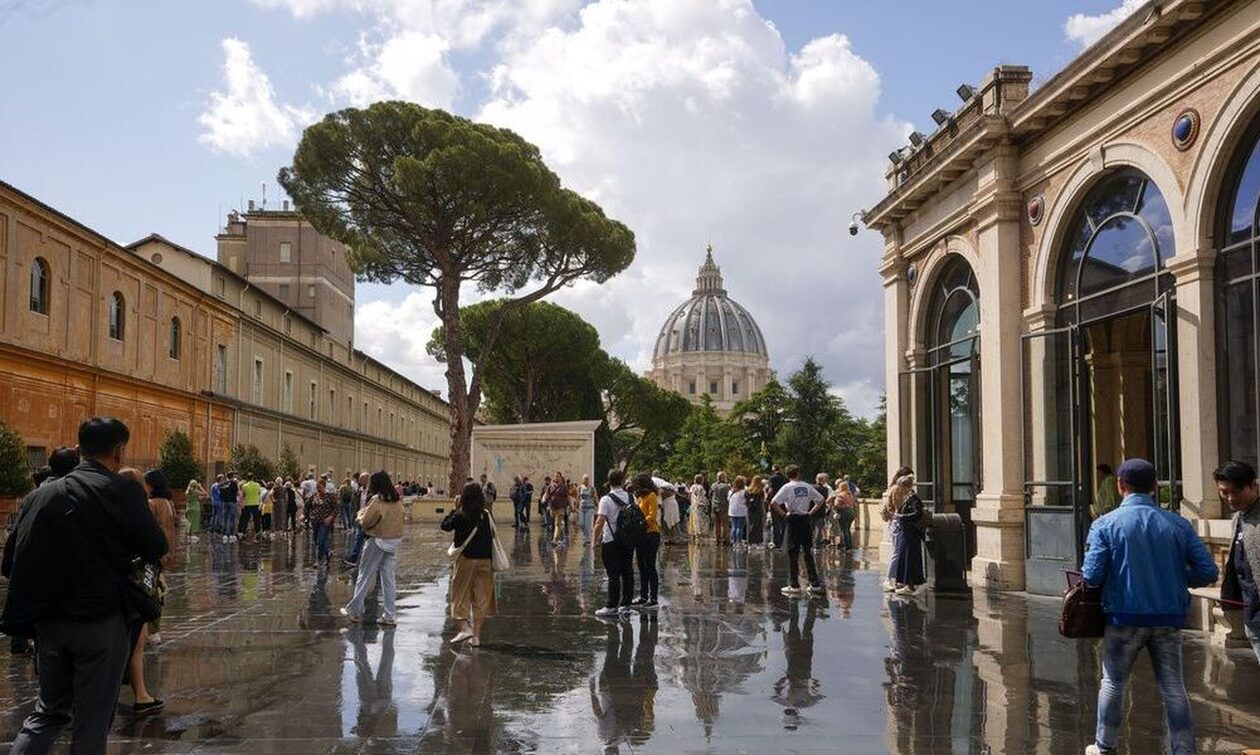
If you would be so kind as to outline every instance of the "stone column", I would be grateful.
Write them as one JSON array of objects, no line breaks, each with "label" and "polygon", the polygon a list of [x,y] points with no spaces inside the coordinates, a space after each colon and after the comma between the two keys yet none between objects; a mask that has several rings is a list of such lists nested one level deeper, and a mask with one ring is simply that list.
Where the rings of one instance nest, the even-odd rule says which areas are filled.
[{"label": "stone column", "polygon": [[977,528],[977,554],[970,573],[973,585],[1002,590],[1023,590],[1025,582],[1024,504],[1022,470],[1023,440],[1021,386],[1022,277],[1023,255],[1020,236],[1021,197],[1009,184],[1017,169],[1014,147],[999,147],[990,161],[978,166],[979,184],[973,216],[976,223],[980,314],[980,371],[982,443],[982,485],[972,516]]},{"label": "stone column", "polygon": [[886,410],[887,414],[886,433],[887,478],[897,469],[910,461],[901,459],[904,445],[903,439],[910,430],[914,416],[903,417],[899,375],[904,368],[904,355],[908,346],[909,288],[905,275],[906,265],[899,252],[899,230],[884,229],[886,244],[885,257],[880,269],[884,287],[885,373]]},{"label": "stone column", "polygon": [[[1211,475],[1219,460],[1217,396],[1214,263],[1216,255],[1209,248],[1177,254],[1166,265],[1175,277],[1177,292],[1176,322],[1179,420],[1183,490],[1181,513],[1192,521],[1226,518]],[[1207,535],[1205,522],[1200,528],[1200,534]]]}]

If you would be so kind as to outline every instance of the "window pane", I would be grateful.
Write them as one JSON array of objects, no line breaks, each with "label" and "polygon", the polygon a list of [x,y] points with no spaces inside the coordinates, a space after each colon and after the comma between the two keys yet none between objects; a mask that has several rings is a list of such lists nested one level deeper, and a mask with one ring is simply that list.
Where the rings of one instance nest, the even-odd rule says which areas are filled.
[{"label": "window pane", "polygon": [[1260,205],[1260,139],[1254,146],[1240,177],[1230,217],[1229,234],[1226,245],[1256,236],[1255,223],[1258,203]]},{"label": "window pane", "polygon": [[1131,213],[1135,211],[1145,177],[1135,171],[1124,171],[1105,181],[1092,192],[1086,203],[1086,213],[1095,227],[1101,225],[1111,216],[1118,213]]},{"label": "window pane", "polygon": [[1248,245],[1222,255],[1220,259],[1222,284],[1249,275],[1253,274],[1252,255],[1252,247]]},{"label": "window pane", "polygon": [[1112,219],[1102,226],[1094,236],[1082,265],[1078,298],[1102,291],[1156,271],[1158,262],[1154,240],[1140,221],[1131,216],[1120,216]]},{"label": "window pane", "polygon": [[1157,259],[1159,265],[1176,253],[1171,215],[1165,200],[1153,183],[1148,183],[1144,193],[1138,213],[1146,222],[1154,234],[1157,242]]},{"label": "window pane", "polygon": [[1223,332],[1223,362],[1225,390],[1224,404],[1219,415],[1227,425],[1228,457],[1257,464],[1257,427],[1256,382],[1257,378],[1254,321],[1255,295],[1252,281],[1227,288],[1225,293],[1224,320],[1221,324]]},{"label": "window pane", "polygon": [[1048,335],[1025,338],[1023,356],[1025,472],[1026,481],[1032,483],[1067,483],[1058,485],[1042,484],[1030,486],[1032,505],[1068,505],[1071,501],[1071,482],[1073,478],[1073,443],[1071,411],[1071,395],[1070,344],[1068,330]]}]

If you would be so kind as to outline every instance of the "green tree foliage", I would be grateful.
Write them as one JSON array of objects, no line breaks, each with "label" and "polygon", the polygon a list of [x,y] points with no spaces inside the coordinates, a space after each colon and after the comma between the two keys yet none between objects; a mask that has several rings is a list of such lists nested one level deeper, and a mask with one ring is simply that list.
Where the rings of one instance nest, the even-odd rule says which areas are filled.
[{"label": "green tree foliage", "polygon": [[730,413],[730,420],[742,426],[749,454],[758,461],[760,471],[767,471],[779,462],[779,448],[782,432],[789,419],[789,396],[778,380],[771,380],[760,390],[735,405]]},{"label": "green tree foliage", "polygon": [[[586,418],[593,369],[602,355],[597,330],[574,312],[548,302],[536,302],[514,307],[500,315],[507,302],[501,298],[463,307],[460,320],[464,331],[464,355],[475,365],[486,364],[482,372],[486,414],[492,422],[506,424],[560,421]],[[427,345],[430,354],[440,361],[445,361],[445,328],[438,326]],[[485,349],[492,322],[500,317],[498,336],[492,358]]]},{"label": "green tree foliage", "polygon": [[846,413],[839,399],[830,393],[830,384],[823,378],[821,367],[811,357],[807,357],[801,368],[790,377],[787,409],[790,420],[783,429],[780,446],[785,463],[794,463],[800,465],[803,479],[808,479],[818,472],[834,472],[834,466],[839,460],[838,442],[842,419]]},{"label": "green tree foliage", "polygon": [[886,413],[886,397],[881,397],[879,412],[873,420],[857,419],[851,432],[860,437],[861,441],[855,444],[849,456],[842,451],[839,471],[850,476],[859,485],[863,496],[878,496],[887,484],[885,478],[887,474]]},{"label": "green tree foliage", "polygon": [[33,488],[32,474],[26,452],[25,443],[16,430],[6,423],[0,420],[0,496],[11,497],[22,497]]},{"label": "green tree foliage", "polygon": [[712,475],[721,469],[733,474],[746,474],[755,471],[755,462],[747,453],[747,446],[742,436],[742,430],[739,425],[722,419],[713,408],[709,397],[706,393],[701,398],[701,404],[693,409],[682,424],[667,465],[667,471],[674,478],[689,480],[696,474],[704,473]]},{"label": "green tree foliage", "polygon": [[602,353],[595,370],[595,383],[601,388],[613,450],[613,462],[621,469],[649,470],[662,467],[672,451],[673,441],[692,410],[692,405],[681,395],[661,388],[651,381],[636,374],[621,360]]},{"label": "green tree foliage", "polygon": [[302,479],[302,470],[294,452],[288,443],[284,443],[279,457],[277,473],[287,479],[291,478],[296,481]]},{"label": "green tree foliage", "polygon": [[190,437],[184,431],[177,429],[166,434],[160,446],[158,468],[163,471],[173,491],[183,491],[191,479],[203,479],[205,471],[203,465],[197,460]]},{"label": "green tree foliage", "polygon": [[264,456],[257,447],[251,444],[238,444],[232,448],[230,464],[239,478],[252,478],[259,481],[275,478],[275,469],[273,463]]},{"label": "green tree foliage", "polygon": [[[631,264],[635,251],[634,235],[624,225],[606,217],[600,207],[564,187],[544,163],[538,149],[513,132],[397,100],[333,113],[306,129],[290,166],[280,170],[279,181],[317,230],[346,244],[350,263],[363,280],[389,283],[397,280],[433,289],[435,313],[442,322],[451,430],[449,489],[457,489],[469,472],[472,419],[480,407],[485,371],[493,364],[503,319],[515,308],[536,301],[580,278],[604,282]],[[513,296],[490,317],[481,349],[484,356],[467,374],[463,360],[467,338],[461,320],[461,285],[470,281],[483,291],[501,291]]]}]

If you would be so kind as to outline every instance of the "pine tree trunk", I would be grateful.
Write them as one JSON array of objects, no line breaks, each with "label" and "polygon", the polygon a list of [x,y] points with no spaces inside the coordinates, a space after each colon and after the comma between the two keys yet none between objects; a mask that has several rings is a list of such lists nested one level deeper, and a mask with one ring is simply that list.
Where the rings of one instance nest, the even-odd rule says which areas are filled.
[{"label": "pine tree trunk", "polygon": [[456,276],[442,278],[438,284],[438,294],[435,308],[443,324],[445,335],[446,374],[448,386],[448,400],[450,419],[450,462],[448,490],[453,496],[458,495],[469,475],[471,463],[471,430],[475,411],[474,396],[470,395],[463,362],[464,342],[459,306],[459,282]]}]

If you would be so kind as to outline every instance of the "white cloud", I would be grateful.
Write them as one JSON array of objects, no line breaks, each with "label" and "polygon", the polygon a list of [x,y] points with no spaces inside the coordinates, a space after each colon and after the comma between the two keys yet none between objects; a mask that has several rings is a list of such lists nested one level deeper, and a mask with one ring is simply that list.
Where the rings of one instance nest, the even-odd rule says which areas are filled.
[{"label": "white cloud", "polygon": [[278,102],[269,78],[254,62],[248,44],[236,38],[227,38],[222,41],[224,56],[224,89],[213,92],[197,120],[204,130],[197,138],[215,150],[241,156],[247,156],[260,149],[293,144],[300,129],[315,118],[310,110]]},{"label": "white cloud", "polygon": [[[790,51],[777,29],[746,0],[597,0],[578,8],[578,0],[432,0],[254,0],[302,16],[335,10],[365,16],[364,40],[346,72],[327,88],[331,96],[363,104],[379,97],[406,96],[431,104],[475,93],[461,86],[480,73],[489,94],[464,110],[473,117],[513,128],[537,145],[568,186],[593,199],[636,232],[639,252],[632,268],[605,286],[582,282],[556,294],[553,300],[580,313],[598,327],[605,347],[646,371],[657,331],[673,306],[690,295],[706,242],[713,242],[730,294],[753,313],[767,338],[773,365],[784,379],[812,354],[855,411],[871,413],[883,385],[882,289],[876,271],[883,244],[875,233],[847,236],[850,214],[882,196],[885,155],[910,132],[907,124],[876,116],[880,77],[842,35],[823,36]],[[356,329],[359,346],[427,384],[444,384],[442,368],[423,351],[435,320],[427,291],[402,301],[360,304]],[[475,59],[480,72],[451,63]]]},{"label": "white cloud", "polygon": [[1065,35],[1069,40],[1077,43],[1083,48],[1091,45],[1124,20],[1147,1],[1145,0],[1122,0],[1121,5],[1105,13],[1096,15],[1074,14],[1067,19],[1064,26]]}]

